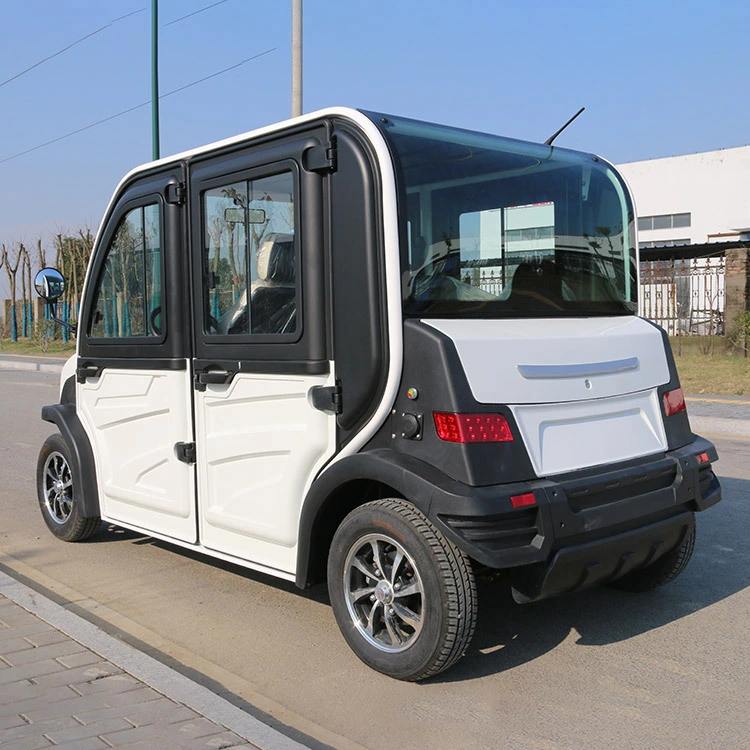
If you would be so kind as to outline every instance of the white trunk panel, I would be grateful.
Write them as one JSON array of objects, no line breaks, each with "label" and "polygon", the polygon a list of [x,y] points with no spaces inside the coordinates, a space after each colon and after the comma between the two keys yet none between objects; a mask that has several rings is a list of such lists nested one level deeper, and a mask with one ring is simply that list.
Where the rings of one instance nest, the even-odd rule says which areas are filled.
[{"label": "white trunk panel", "polygon": [[91,378],[78,387],[79,414],[89,435],[96,462],[102,515],[108,519],[125,522],[191,543],[196,540],[194,467],[177,460],[174,444],[192,441],[190,382],[188,371],[167,371],[119,370],[106,368],[98,378]]},{"label": "white trunk panel", "polygon": [[535,472],[541,477],[627,460],[668,449],[656,387],[669,382],[669,372],[660,331],[639,317],[628,317],[508,320],[424,320],[454,341],[474,398],[480,403],[508,405],[512,410]]},{"label": "white trunk panel", "polygon": [[448,336],[454,341],[474,397],[480,403],[520,404],[586,400],[642,391],[668,382],[669,374],[660,332],[647,322],[634,316],[600,318],[481,320],[424,320],[430,325]]},{"label": "white trunk panel", "polygon": [[553,404],[524,405],[511,407],[527,448],[534,469],[538,476],[547,476],[587,467],[622,461],[666,450],[667,444],[656,390],[604,399]]}]

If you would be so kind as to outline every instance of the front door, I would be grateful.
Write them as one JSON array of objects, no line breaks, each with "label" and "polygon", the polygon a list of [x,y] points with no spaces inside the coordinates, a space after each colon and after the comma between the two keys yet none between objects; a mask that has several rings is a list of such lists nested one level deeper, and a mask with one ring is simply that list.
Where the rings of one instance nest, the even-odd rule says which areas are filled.
[{"label": "front door", "polygon": [[97,468],[100,509],[105,519],[189,543],[197,540],[194,465],[186,461],[193,438],[189,338],[183,331],[189,319],[183,312],[180,268],[184,268],[183,207],[169,200],[172,186],[182,179],[181,166],[159,175],[146,178],[126,188],[109,217],[95,255],[80,318],[77,399],[79,416],[90,438]]},{"label": "front door", "polygon": [[200,540],[205,547],[287,574],[294,572],[300,508],[310,482],[335,451],[334,374],[325,334],[325,313],[322,176],[304,168],[306,150],[319,144],[325,132],[321,129],[269,149],[254,148],[230,160],[214,160],[194,168],[191,183],[194,240],[200,238],[200,247],[194,247],[195,410]]}]

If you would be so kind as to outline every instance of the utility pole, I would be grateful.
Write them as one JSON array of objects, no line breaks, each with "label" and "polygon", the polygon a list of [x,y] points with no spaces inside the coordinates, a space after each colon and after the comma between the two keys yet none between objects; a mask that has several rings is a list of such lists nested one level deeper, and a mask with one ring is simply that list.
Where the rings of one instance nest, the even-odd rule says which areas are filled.
[{"label": "utility pole", "polygon": [[152,79],[152,152],[153,160],[157,160],[160,156],[159,119],[159,95],[158,72],[158,0],[152,0],[152,32],[151,37],[152,43],[151,47],[152,55],[151,65]]},{"label": "utility pole", "polygon": [[292,0],[292,91],[291,112],[293,118],[302,114],[302,0]]}]

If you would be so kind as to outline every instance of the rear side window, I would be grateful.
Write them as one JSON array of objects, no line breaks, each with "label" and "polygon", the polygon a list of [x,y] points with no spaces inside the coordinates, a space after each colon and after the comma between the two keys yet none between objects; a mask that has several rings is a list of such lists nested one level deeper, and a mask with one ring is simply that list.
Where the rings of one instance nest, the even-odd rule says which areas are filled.
[{"label": "rear side window", "polygon": [[298,276],[295,234],[295,181],[291,171],[278,174],[233,182],[205,191],[202,202],[204,234],[203,257],[203,287],[204,331],[210,335],[290,334],[297,330],[297,280]]},{"label": "rear side window", "polygon": [[88,332],[91,338],[122,338],[162,336],[162,247],[159,208],[158,204],[150,204],[132,209],[123,217],[109,246],[94,296],[94,304]]}]

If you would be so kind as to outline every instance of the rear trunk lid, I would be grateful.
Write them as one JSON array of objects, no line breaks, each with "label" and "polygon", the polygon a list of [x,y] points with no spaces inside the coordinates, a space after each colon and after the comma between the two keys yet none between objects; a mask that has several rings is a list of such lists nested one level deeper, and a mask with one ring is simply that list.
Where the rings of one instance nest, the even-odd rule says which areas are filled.
[{"label": "rear trunk lid", "polygon": [[424,320],[454,342],[475,400],[484,404],[506,404],[511,408],[537,476],[548,476],[598,465],[619,462],[663,451],[668,447],[656,388],[670,380],[661,332],[645,320],[632,316],[591,318],[464,320]]}]

